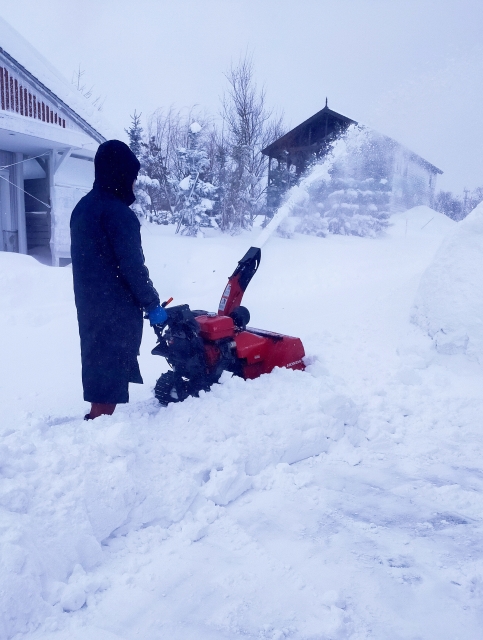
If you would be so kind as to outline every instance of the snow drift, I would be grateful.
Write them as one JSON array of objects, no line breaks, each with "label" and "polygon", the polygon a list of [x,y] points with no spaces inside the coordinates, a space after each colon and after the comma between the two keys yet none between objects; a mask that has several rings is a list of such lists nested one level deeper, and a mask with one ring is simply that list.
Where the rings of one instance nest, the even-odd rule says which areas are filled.
[{"label": "snow drift", "polygon": [[422,328],[434,340],[437,351],[444,354],[464,353],[483,364],[483,202],[457,225],[438,251],[432,263],[422,276],[412,315],[414,322]]}]

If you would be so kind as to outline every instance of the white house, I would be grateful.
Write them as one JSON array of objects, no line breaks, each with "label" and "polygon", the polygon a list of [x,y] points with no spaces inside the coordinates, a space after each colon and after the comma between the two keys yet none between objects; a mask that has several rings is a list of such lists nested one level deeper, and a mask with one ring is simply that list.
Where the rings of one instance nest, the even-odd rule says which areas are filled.
[{"label": "white house", "polygon": [[93,159],[99,144],[106,140],[108,128],[102,122],[98,110],[71,84],[67,81],[26,41],[0,17],[0,250],[33,255],[45,262],[58,266],[70,262],[70,244],[69,221],[71,211],[80,198],[92,188],[94,177]]}]

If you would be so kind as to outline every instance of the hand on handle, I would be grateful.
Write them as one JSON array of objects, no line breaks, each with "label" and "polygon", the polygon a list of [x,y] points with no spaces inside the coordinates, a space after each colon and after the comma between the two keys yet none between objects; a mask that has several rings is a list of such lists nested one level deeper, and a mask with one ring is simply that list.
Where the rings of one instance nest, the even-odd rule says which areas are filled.
[{"label": "hand on handle", "polygon": [[157,307],[147,314],[151,326],[163,324],[167,318],[167,313],[164,308],[159,304]]}]

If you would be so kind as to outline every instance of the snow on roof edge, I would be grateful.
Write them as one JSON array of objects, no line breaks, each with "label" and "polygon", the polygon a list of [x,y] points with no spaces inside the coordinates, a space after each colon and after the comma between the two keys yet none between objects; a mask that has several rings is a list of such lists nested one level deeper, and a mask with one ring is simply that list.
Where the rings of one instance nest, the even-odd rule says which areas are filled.
[{"label": "snow on roof edge", "polygon": [[0,16],[0,46],[8,56],[24,68],[91,127],[106,139],[116,137],[111,127],[97,109],[45,58],[22,36],[8,23]]}]

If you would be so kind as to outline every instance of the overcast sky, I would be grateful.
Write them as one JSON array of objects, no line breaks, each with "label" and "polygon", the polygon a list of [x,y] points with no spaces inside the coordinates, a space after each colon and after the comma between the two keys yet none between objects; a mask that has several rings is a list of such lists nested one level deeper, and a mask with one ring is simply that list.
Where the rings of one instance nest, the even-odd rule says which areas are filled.
[{"label": "overcast sky", "polygon": [[288,123],[293,127],[323,107],[327,95],[330,108],[397,139],[445,171],[438,185],[456,190],[483,185],[483,124],[481,116],[483,100],[483,0],[10,0],[0,0],[1,15],[69,79],[80,64],[87,82],[94,85],[94,93],[105,95],[104,115],[120,133],[129,123],[129,116],[136,109],[147,115],[159,107],[201,105],[216,114],[224,85],[223,72],[246,51],[252,53],[259,82],[265,85],[270,106],[284,111]]}]

